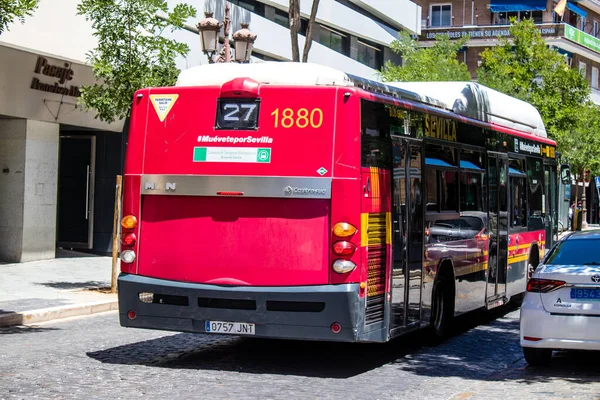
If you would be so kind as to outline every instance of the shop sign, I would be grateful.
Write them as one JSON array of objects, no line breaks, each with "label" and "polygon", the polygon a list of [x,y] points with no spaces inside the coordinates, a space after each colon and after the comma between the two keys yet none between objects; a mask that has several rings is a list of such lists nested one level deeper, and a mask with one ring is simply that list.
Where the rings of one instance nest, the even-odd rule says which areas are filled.
[{"label": "shop sign", "polygon": [[[436,35],[446,35],[451,39],[458,39],[468,35],[472,39],[494,39],[499,37],[504,38],[510,37],[510,31],[508,26],[499,26],[497,27],[490,27],[466,29],[462,28],[453,30],[441,30],[437,29],[425,32],[420,37],[421,40],[435,40]],[[537,28],[542,36],[559,36],[559,25],[550,25],[548,26],[541,26]]]},{"label": "shop sign", "polygon": [[590,49],[597,52],[600,52],[600,39],[596,38],[569,25],[565,25],[565,37],[569,40],[579,44],[582,46]]},{"label": "shop sign", "polygon": [[[30,88],[36,90],[74,97],[80,97],[81,93],[78,86],[72,85],[66,86],[66,84],[72,80],[74,76],[74,72],[71,68],[70,63],[65,62],[61,65],[51,64],[46,57],[38,56],[34,70],[34,74],[41,75],[40,79],[36,76],[33,77],[31,83]],[[52,78],[55,82],[48,82],[45,77]]]}]

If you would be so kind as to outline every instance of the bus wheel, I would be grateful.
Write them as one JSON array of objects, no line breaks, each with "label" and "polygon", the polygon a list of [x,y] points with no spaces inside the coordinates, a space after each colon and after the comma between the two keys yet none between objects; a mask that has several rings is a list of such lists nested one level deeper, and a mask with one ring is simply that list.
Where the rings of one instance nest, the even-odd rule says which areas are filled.
[{"label": "bus wheel", "polygon": [[535,248],[534,246],[530,255],[530,259],[527,266],[527,277],[528,281],[530,279],[537,268],[539,264],[539,251],[536,246]]},{"label": "bus wheel", "polygon": [[449,336],[454,312],[454,293],[452,285],[453,283],[451,279],[449,279],[447,275],[440,275],[435,285],[433,298],[431,324],[433,332],[437,338],[441,339]]}]

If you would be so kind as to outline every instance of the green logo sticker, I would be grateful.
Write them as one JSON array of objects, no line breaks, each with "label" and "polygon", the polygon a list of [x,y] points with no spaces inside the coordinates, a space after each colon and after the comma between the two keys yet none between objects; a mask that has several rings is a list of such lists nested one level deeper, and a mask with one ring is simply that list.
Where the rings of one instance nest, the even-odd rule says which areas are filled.
[{"label": "green logo sticker", "polygon": [[271,154],[271,149],[269,148],[259,148],[257,152],[257,157],[256,161],[262,163],[268,163],[270,162]]}]

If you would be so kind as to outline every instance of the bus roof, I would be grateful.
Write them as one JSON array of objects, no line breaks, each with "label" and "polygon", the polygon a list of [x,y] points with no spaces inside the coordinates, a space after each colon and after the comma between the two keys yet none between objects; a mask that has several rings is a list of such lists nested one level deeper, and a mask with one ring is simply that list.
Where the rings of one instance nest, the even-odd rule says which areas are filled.
[{"label": "bus roof", "polygon": [[528,133],[540,137],[547,138],[545,126],[537,109],[530,104],[474,82],[387,82],[383,83],[352,75],[330,67],[311,63],[283,62],[262,62],[253,64],[222,63],[197,66],[181,71],[175,86],[219,86],[236,78],[247,77],[264,84],[309,86],[310,85],[359,87],[365,90],[385,94],[390,96],[423,103],[434,107],[449,110],[459,115]]}]

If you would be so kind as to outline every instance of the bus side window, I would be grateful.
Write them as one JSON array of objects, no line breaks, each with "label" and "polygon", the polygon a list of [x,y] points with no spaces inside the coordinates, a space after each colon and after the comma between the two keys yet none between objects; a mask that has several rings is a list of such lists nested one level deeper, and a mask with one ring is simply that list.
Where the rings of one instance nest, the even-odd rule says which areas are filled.
[{"label": "bus side window", "polygon": [[543,186],[544,178],[544,173],[541,160],[528,157],[526,161],[527,168],[528,208],[529,206],[528,220],[525,225],[531,230],[541,230],[545,229],[544,218],[544,194]]},{"label": "bus side window", "polygon": [[525,178],[511,177],[510,180],[510,207],[509,211],[510,219],[509,223],[511,228],[527,227],[527,221],[526,214],[527,216],[525,185]]},{"label": "bus side window", "polygon": [[389,113],[385,108],[385,104],[371,102],[363,100],[361,103],[361,167],[374,167],[386,169],[391,169],[391,145],[389,133],[390,122],[389,121]]}]

